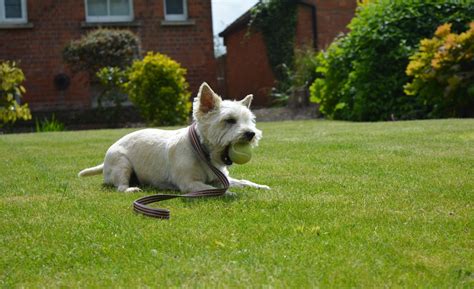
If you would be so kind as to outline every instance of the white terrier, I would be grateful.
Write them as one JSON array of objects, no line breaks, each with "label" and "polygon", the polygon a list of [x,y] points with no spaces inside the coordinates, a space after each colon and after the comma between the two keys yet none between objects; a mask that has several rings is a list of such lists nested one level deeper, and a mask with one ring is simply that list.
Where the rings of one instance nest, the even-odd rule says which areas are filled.
[{"label": "white terrier", "polygon": [[[133,192],[140,191],[139,187],[130,187],[131,175],[135,175],[141,185],[148,185],[161,189],[178,189],[184,193],[213,189],[215,185],[219,183],[217,176],[212,172],[204,161],[197,155],[192,146],[188,134],[188,128],[174,130],[144,129],[128,134],[120,139],[110,147],[106,153],[104,163],[94,167],[82,170],[78,176],[88,176],[103,173],[105,184],[115,185],[120,192]],[[248,94],[242,101],[223,100],[204,82],[200,87],[199,92],[193,103],[193,117],[201,144],[207,149],[212,164],[227,176],[231,187],[249,187],[263,189],[271,189],[267,186],[258,184],[245,180],[238,180],[230,177],[227,167],[233,163],[228,156],[229,146],[242,140],[250,142],[251,146],[257,146],[263,133],[255,127],[255,117],[249,109],[253,96]]]}]

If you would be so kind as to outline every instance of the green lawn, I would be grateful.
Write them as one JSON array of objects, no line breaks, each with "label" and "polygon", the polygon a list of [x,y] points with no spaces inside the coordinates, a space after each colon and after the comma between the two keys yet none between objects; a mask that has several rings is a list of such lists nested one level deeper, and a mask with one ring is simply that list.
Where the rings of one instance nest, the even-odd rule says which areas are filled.
[{"label": "green lawn", "polygon": [[157,192],[149,189],[140,194],[123,194],[103,186],[100,176],[80,179],[76,176],[79,170],[100,163],[107,148],[131,129],[11,135],[0,135],[0,287],[53,288],[57,287],[110,288],[120,287],[275,288],[378,288],[385,287],[474,288],[474,120],[436,120],[380,123],[354,123],[323,121],[259,123],[265,135],[250,164],[231,168],[232,175],[272,186],[272,190],[234,189],[238,197],[186,201],[174,199],[160,204],[171,210],[171,220],[165,221],[134,214],[130,205],[135,198]]}]

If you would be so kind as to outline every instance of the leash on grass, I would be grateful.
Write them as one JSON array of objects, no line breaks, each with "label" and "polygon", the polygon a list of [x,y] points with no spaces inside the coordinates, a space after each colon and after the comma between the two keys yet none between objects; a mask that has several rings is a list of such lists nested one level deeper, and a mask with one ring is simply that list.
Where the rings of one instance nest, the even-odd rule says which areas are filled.
[{"label": "leash on grass", "polygon": [[194,122],[189,128],[188,133],[192,146],[198,156],[204,161],[217,177],[222,185],[222,188],[211,189],[192,192],[180,195],[176,194],[157,194],[143,197],[138,199],[133,202],[133,208],[135,212],[140,213],[146,216],[163,219],[170,219],[170,211],[166,209],[150,207],[146,205],[153,203],[175,198],[187,198],[210,197],[222,196],[226,192],[229,187],[229,182],[226,176],[218,169],[212,165],[205,150],[200,141],[195,128],[196,124]]}]

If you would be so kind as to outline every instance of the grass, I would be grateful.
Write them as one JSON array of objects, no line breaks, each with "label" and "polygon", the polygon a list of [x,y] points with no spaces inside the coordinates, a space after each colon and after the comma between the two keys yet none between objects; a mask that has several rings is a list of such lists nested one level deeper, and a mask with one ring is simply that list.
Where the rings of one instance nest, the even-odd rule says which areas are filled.
[{"label": "grass", "polygon": [[157,192],[150,189],[140,194],[123,194],[101,185],[101,177],[76,178],[78,170],[100,163],[107,148],[117,139],[132,130],[109,130],[10,135],[0,136],[1,175],[0,182],[0,287],[58,288],[73,287],[101,288],[124,287],[260,288],[265,287],[288,288],[346,288],[350,287],[369,288],[394,287],[417,288],[474,288],[473,202],[474,198],[474,120],[436,120],[380,123],[354,123],[318,121],[259,123],[265,135],[250,164],[231,168],[232,175],[272,186],[273,190],[234,189],[238,197],[191,201],[171,200],[160,204],[172,211],[171,221],[164,221],[143,217],[132,212],[131,202],[140,196]]}]

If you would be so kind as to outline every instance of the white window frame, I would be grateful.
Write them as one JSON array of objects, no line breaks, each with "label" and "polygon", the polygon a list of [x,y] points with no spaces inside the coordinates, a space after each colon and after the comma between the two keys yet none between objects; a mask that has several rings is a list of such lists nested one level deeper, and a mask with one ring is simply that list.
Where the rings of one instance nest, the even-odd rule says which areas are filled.
[{"label": "white window frame", "polygon": [[25,0],[21,0],[22,16],[21,18],[6,18],[5,0],[0,0],[0,23],[13,23],[11,24],[20,23],[27,23],[27,1]]},{"label": "white window frame", "polygon": [[100,22],[126,22],[133,21],[134,17],[133,4],[133,0],[129,0],[129,8],[130,14],[126,16],[111,16],[110,13],[110,0],[106,0],[107,2],[108,15],[106,16],[89,16],[88,13],[88,5],[87,0],[84,0],[85,4],[85,10],[86,22],[95,22],[93,23]]},{"label": "white window frame", "polygon": [[187,4],[187,0],[180,0],[183,1],[183,14],[167,14],[166,11],[166,0],[163,0],[164,10],[164,14],[165,20],[170,21],[181,21],[188,20],[188,13]]}]

